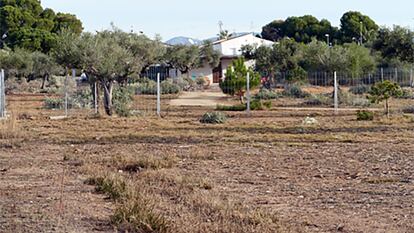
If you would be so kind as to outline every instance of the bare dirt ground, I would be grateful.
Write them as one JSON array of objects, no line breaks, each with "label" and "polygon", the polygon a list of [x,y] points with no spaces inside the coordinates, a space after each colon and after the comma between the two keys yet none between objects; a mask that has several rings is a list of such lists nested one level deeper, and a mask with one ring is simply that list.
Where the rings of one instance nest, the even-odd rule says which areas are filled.
[{"label": "bare dirt ground", "polygon": [[[19,106],[18,119],[12,124],[3,124],[0,129],[0,232],[110,232],[123,231],[123,226],[116,227],[112,217],[122,204],[118,201],[108,199],[108,194],[96,192],[93,186],[84,183],[88,178],[110,174],[119,176],[154,202],[153,210],[168,223],[168,232],[398,232],[406,233],[414,232],[414,145],[413,116],[394,115],[390,120],[380,117],[372,122],[357,122],[353,112],[342,112],[336,117],[330,112],[324,112],[312,109],[302,111],[278,110],[254,112],[251,118],[247,118],[244,113],[229,113],[230,119],[225,125],[203,125],[197,121],[206,109],[193,107],[171,109],[169,116],[162,119],[153,118],[96,118],[80,115],[61,121],[52,121],[46,117],[49,113],[41,109],[40,97],[15,97],[10,103]],[[308,116],[315,117],[319,122],[315,125],[303,125],[302,120]]]},{"label": "bare dirt ground", "polygon": [[185,92],[183,93],[176,99],[171,100],[170,103],[171,106],[194,106],[211,107],[215,107],[220,101],[221,100],[226,97],[222,92],[202,91],[197,91],[195,92]]}]

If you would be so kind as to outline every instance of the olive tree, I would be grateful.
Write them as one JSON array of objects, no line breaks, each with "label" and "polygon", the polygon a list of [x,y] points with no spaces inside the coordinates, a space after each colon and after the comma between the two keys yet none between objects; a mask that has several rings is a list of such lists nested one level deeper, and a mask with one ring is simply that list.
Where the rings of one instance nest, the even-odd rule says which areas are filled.
[{"label": "olive tree", "polygon": [[[129,78],[137,74],[142,70],[144,63],[139,53],[134,54],[130,46],[120,43],[120,37],[125,35],[117,31],[107,31],[100,32],[95,35],[86,32],[79,37],[71,33],[62,35],[61,40],[61,47],[54,53],[58,62],[68,68],[81,68],[94,80],[100,84],[104,97],[103,102],[106,114],[113,115],[112,104],[112,96],[114,83],[126,84]],[[125,39],[130,39],[134,36],[132,34]]]},{"label": "olive tree", "polygon": [[52,57],[48,55],[38,51],[32,52],[22,49],[17,48],[13,51],[8,49],[2,50],[2,54],[0,57],[0,63],[2,68],[6,69],[9,75],[7,76],[13,76],[21,79],[22,78],[26,79],[29,82],[36,79],[42,79],[41,89],[44,89],[46,83],[51,75],[58,73],[60,70],[60,66],[56,63]]}]

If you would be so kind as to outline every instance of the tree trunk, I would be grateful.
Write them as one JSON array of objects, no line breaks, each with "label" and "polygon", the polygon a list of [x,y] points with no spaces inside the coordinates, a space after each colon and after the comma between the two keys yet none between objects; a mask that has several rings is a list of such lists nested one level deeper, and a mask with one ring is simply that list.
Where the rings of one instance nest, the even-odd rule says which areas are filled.
[{"label": "tree trunk", "polygon": [[[91,82],[89,83],[92,97],[93,105],[94,109],[96,108],[97,112],[95,113],[99,114],[99,83],[97,82]],[[95,94],[95,84],[96,86],[96,97]],[[96,102],[96,106],[95,105]]]},{"label": "tree trunk", "polygon": [[41,90],[44,90],[46,82],[47,81],[49,81],[49,76],[50,75],[46,74],[42,77],[42,81]]},{"label": "tree trunk", "polygon": [[389,118],[389,106],[388,99],[385,100],[385,105],[387,118]]},{"label": "tree trunk", "polygon": [[105,111],[107,114],[107,115],[111,116],[113,115],[112,106],[112,98],[113,84],[111,81],[105,82],[103,81],[101,84],[103,88],[104,94],[104,105]]}]

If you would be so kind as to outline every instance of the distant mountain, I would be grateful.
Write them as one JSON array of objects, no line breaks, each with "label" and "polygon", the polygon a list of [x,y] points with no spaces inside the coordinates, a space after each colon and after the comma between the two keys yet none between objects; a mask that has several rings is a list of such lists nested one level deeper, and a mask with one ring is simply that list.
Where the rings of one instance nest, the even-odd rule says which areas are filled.
[{"label": "distant mountain", "polygon": [[167,41],[166,40],[166,44],[173,45],[198,45],[202,44],[202,41],[197,39],[186,37],[175,37],[171,39]]}]

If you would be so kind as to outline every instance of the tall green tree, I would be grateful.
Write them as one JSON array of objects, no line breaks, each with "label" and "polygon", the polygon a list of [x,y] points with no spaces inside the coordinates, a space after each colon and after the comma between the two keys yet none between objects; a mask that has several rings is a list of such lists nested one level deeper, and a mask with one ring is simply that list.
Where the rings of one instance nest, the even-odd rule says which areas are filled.
[{"label": "tall green tree", "polygon": [[75,16],[61,13],[56,14],[52,9],[43,9],[39,0],[0,0],[0,32],[1,46],[7,45],[9,47],[14,48],[19,47],[34,51],[42,51],[46,53],[50,51],[56,44],[57,37],[56,33],[64,28],[79,34],[82,30],[82,23]]},{"label": "tall green tree", "polygon": [[274,41],[278,41],[285,37],[288,37],[295,40],[297,42],[310,43],[313,37],[319,40],[326,41],[326,34],[329,35],[331,40],[336,38],[337,33],[337,29],[331,25],[329,21],[325,19],[319,20],[313,16],[309,15],[298,17],[289,17],[285,20],[278,20],[274,21],[263,27],[262,34],[262,38]]},{"label": "tall green tree", "polygon": [[381,53],[382,57],[388,59],[395,59],[404,62],[414,63],[414,42],[413,40],[414,36],[414,32],[406,28],[399,26],[394,26],[392,29],[384,27],[379,30],[377,38],[373,44],[373,49]]},{"label": "tall green tree", "polygon": [[372,42],[376,37],[377,32],[379,27],[370,17],[362,14],[362,13],[354,11],[349,11],[344,14],[340,20],[341,24],[340,25],[341,39],[343,43],[351,43],[355,41],[359,41],[363,43]]}]

